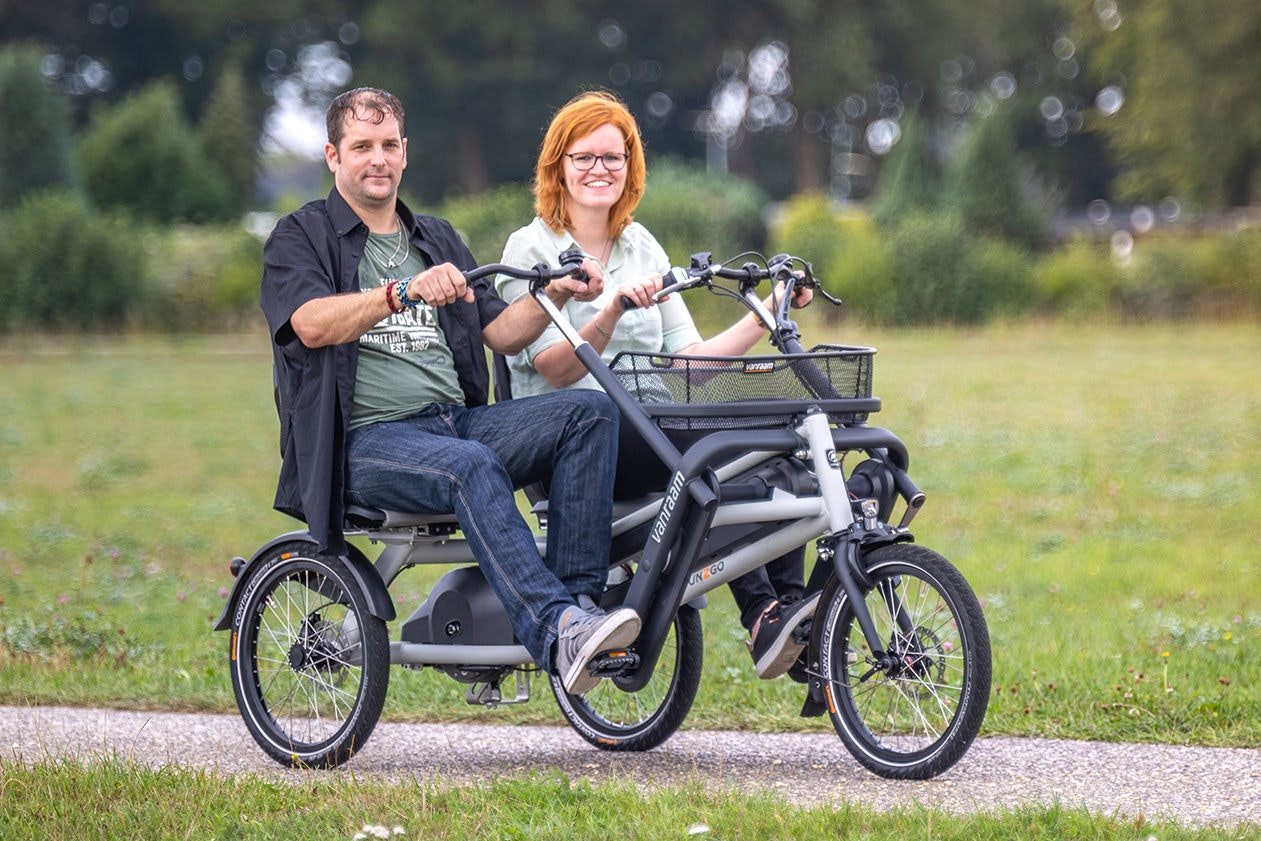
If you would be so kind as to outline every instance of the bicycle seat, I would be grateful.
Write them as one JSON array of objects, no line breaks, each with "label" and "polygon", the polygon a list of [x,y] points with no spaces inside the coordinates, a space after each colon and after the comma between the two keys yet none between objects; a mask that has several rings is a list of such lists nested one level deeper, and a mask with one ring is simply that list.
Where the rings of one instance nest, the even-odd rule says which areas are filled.
[{"label": "bicycle seat", "polygon": [[437,514],[400,512],[349,504],[346,508],[346,519],[348,524],[360,528],[417,528],[428,534],[442,535],[454,533],[460,527],[454,513]]}]

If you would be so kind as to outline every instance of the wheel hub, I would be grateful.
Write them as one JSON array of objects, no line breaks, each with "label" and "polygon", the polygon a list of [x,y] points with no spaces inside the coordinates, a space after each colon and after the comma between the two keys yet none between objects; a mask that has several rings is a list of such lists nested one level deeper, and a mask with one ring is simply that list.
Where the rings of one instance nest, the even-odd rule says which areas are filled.
[{"label": "wheel hub", "polygon": [[290,667],[295,671],[301,671],[307,662],[307,651],[300,641],[294,643],[290,648],[287,657]]},{"label": "wheel hub", "polygon": [[944,669],[944,658],[936,656],[941,650],[940,640],[931,630],[921,627],[916,629],[913,636],[907,637],[900,634],[895,638],[889,652],[891,663],[886,673],[892,678],[932,679],[936,676],[939,680]]}]

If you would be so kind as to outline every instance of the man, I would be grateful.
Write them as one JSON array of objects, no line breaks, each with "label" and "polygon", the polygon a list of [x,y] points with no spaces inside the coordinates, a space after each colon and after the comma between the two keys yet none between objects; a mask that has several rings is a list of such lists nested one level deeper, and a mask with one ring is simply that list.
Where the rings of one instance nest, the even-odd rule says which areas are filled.
[{"label": "man", "polygon": [[[469,285],[461,272],[477,264],[447,221],[413,214],[396,196],[407,158],[403,105],[386,91],[361,87],[338,96],[327,109],[326,161],[335,181],[330,195],[281,218],[265,246],[261,302],[272,333],[283,461],[275,507],[306,521],[324,552],[344,553],[344,502],[407,512],[454,513],[484,574],[503,604],[516,635],[541,668],[558,672],[568,692],[581,695],[599,682],[585,667],[596,654],[634,642],[641,620],[630,608],[606,615],[594,607],[606,581],[617,426],[616,410],[604,395],[577,392],[486,405],[488,380],[483,344],[502,354],[517,353],[550,323],[541,308],[527,297],[508,306],[485,280]],[[547,477],[551,479],[547,561],[539,557],[531,531],[514,506],[513,488]],[[546,293],[558,305],[596,297],[603,286],[598,263],[584,261],[587,283],[571,277],[551,282]]]}]

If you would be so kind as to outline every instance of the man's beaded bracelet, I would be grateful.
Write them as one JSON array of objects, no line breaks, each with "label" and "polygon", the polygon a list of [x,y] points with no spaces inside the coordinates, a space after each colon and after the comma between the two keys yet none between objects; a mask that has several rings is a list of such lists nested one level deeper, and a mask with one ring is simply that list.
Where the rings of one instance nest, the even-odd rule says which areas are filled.
[{"label": "man's beaded bracelet", "polygon": [[398,293],[401,304],[409,308],[415,308],[423,303],[423,299],[419,298],[414,300],[408,297],[408,289],[410,281],[414,278],[410,277],[400,282]]}]

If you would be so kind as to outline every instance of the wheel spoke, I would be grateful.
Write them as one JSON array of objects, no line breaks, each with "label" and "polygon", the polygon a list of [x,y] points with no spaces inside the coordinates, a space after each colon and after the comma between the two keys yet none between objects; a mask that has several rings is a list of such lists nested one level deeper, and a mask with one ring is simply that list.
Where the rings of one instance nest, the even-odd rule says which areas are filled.
[{"label": "wheel spoke", "polygon": [[830,682],[839,693],[840,705],[849,710],[876,746],[895,755],[921,751],[940,740],[959,711],[969,654],[961,645],[959,625],[949,600],[922,574],[900,569],[879,573],[865,602],[880,639],[888,641],[888,653],[898,659],[893,677],[880,671],[851,609],[844,614],[845,627],[834,638],[841,642],[832,657]]},{"label": "wheel spoke", "polygon": [[336,589],[335,582],[319,573],[308,570],[296,570],[288,576],[278,579],[261,600],[255,623],[256,634],[254,662],[258,694],[276,723],[295,742],[313,743],[327,739],[345,724],[357,701],[360,678],[356,676],[351,685],[356,691],[349,691],[333,679],[335,675],[348,675],[359,668],[350,660],[359,643],[348,646],[339,641],[337,628],[346,620],[336,620],[327,613],[347,607],[343,601],[321,595]]}]

